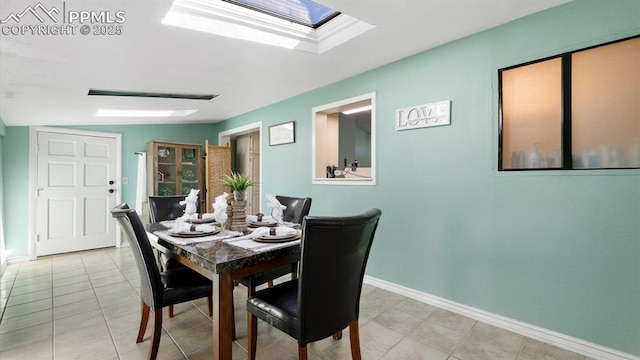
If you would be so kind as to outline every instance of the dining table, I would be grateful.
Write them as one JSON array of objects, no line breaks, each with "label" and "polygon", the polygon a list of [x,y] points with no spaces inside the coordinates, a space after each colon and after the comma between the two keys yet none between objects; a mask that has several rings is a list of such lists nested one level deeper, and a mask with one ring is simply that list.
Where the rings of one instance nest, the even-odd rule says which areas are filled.
[{"label": "dining table", "polygon": [[226,231],[229,237],[210,240],[206,238],[198,239],[178,239],[171,236],[170,226],[165,222],[145,224],[150,243],[161,252],[212,280],[213,286],[212,300],[213,306],[212,320],[213,326],[213,359],[218,360],[232,359],[233,331],[233,298],[234,280],[277,267],[296,262],[300,260],[300,241],[292,241],[253,247],[242,245],[251,243],[250,238],[245,234]]}]

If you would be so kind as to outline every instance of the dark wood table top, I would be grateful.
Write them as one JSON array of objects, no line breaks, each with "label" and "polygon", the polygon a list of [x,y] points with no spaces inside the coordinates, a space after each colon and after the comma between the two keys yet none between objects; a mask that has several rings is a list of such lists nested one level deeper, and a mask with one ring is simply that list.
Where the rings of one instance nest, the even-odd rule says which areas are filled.
[{"label": "dark wood table top", "polygon": [[[164,249],[178,256],[186,259],[202,268],[217,274],[234,271],[242,269],[251,268],[256,265],[274,260],[280,258],[300,257],[300,243],[263,252],[256,252],[226,243],[222,240],[199,242],[186,245],[180,245],[166,240],[159,236],[154,235],[157,239],[157,244],[161,251]],[[167,230],[167,228],[160,223],[152,223],[146,225],[147,232],[152,234],[157,231]],[[149,237],[153,244],[153,239]]]}]

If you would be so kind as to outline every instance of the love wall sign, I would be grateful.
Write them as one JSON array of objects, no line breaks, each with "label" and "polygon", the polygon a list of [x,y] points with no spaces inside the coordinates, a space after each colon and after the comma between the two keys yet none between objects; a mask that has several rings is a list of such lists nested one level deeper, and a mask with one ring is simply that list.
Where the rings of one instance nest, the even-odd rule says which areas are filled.
[{"label": "love wall sign", "polygon": [[446,125],[450,125],[450,101],[448,100],[428,104],[418,105],[397,110],[396,113],[396,130],[406,130],[420,128]]}]

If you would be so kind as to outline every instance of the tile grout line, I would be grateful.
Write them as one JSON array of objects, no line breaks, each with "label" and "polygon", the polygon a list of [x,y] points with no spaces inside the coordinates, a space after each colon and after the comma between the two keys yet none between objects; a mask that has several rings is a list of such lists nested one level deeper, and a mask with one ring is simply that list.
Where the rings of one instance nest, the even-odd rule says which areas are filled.
[{"label": "tile grout line", "polygon": [[[189,358],[184,349],[180,345],[171,333],[166,327],[166,323],[163,321],[162,329],[183,356],[184,360],[188,360]],[[191,300],[190,304],[195,307],[197,311],[198,311],[204,315],[208,318],[208,315],[195,304]],[[135,289],[142,302],[141,294],[137,290],[133,283],[132,283],[130,279],[125,276],[127,282]],[[117,269],[124,275],[123,269],[116,263],[111,255],[109,255],[110,258],[114,263]],[[121,357],[118,350],[119,359]],[[159,310],[163,311],[164,309]],[[110,327],[109,330],[111,332]],[[164,318],[164,313],[163,316]],[[117,346],[116,349],[117,351]]]},{"label": "tile grout line", "polygon": [[[51,356],[52,360],[55,360],[55,319],[54,296],[53,273],[53,260],[51,260],[51,335]],[[36,260],[37,262],[37,257]]]},{"label": "tile grout line", "polygon": [[479,322],[480,321],[474,320],[474,322],[472,326],[466,331],[464,336],[462,338],[456,345],[451,352],[448,357],[452,357],[456,351],[461,345],[470,335]]},{"label": "tile grout line", "polygon": [[[106,318],[102,309],[102,307],[96,293],[90,278],[86,266],[85,261],[81,254],[79,254],[81,263],[85,273],[89,279],[90,285],[101,312],[102,313],[102,317],[107,328],[109,332],[112,342],[114,341],[110,330],[106,322]],[[55,347],[56,329],[55,322],[55,305],[52,312],[54,318],[52,322],[53,329],[52,330],[52,359],[55,360],[56,356]],[[64,305],[74,304],[74,302],[69,303]],[[117,353],[117,347],[116,349],[116,355]],[[75,302],[80,302],[79,300]],[[53,285],[52,290],[53,292]],[[115,349],[115,343],[114,346]]]},{"label": "tile grout line", "polygon": [[[17,276],[17,272],[15,277],[14,275],[9,292],[6,298],[6,301],[2,307],[2,308],[0,312],[0,323],[1,325],[4,315],[5,311],[8,305],[11,295],[12,292],[15,285],[15,283]],[[7,270],[7,268],[5,268],[5,273]],[[19,266],[18,268],[18,273],[19,271]]]},{"label": "tile grout line", "polygon": [[523,339],[520,345],[520,347],[518,353],[516,357],[516,360],[518,360],[520,357],[524,348],[527,337],[523,337]]},{"label": "tile grout line", "polygon": [[[103,320],[108,332],[114,349],[117,357],[120,359],[123,357],[119,350],[115,340],[114,335],[112,331],[106,318],[106,314],[105,313],[101,302],[98,297],[93,283],[86,266],[85,260],[81,255],[81,259],[89,280],[93,292],[101,312]],[[120,272],[120,269],[109,254],[104,251],[100,251],[100,253],[106,254],[109,259],[116,267]]]},{"label": "tile grout line", "polygon": [[[96,293],[96,298],[100,307],[103,317],[104,320],[110,335],[118,359],[122,359],[123,354],[121,352],[116,343],[111,327],[110,327],[103,309],[101,303],[98,299],[97,295]],[[110,254],[106,254],[109,258],[114,264],[120,273],[123,273],[122,270],[114,260],[112,256]],[[127,283],[131,284],[132,285],[128,278],[127,279]],[[91,283],[93,289],[95,294],[95,288],[93,287],[93,283]]]},{"label": "tile grout line", "polygon": [[[102,281],[98,281],[98,286],[96,287],[89,277],[91,292],[87,291],[87,297],[90,297],[92,293],[98,303],[98,307],[103,320],[93,319],[97,321],[98,328],[102,322],[107,326],[111,340],[110,342],[106,342],[106,336],[101,336],[99,337],[105,341],[102,353],[105,357],[107,352],[113,355],[114,359],[124,359],[132,356],[136,357],[141,354],[135,352],[127,351],[129,344],[122,348],[127,352],[123,354],[117,346],[114,335],[119,334],[115,332],[119,325],[119,321],[107,321],[106,316],[105,309],[110,308],[112,302],[108,301],[110,298],[103,302],[98,301],[97,292],[107,294],[111,294],[111,291],[97,291],[99,287],[103,290],[103,286],[110,286],[108,285],[101,285]],[[109,250],[101,252],[96,256],[87,256],[76,263],[60,262],[61,266],[68,264],[71,266],[78,268],[78,271],[82,271],[87,276],[89,268],[93,269],[93,261],[96,260],[96,266],[100,265],[109,266],[114,263],[119,272],[124,274],[123,270],[133,271],[132,262],[131,264],[128,257],[124,257],[119,253]],[[447,351],[448,355],[444,357],[445,353],[441,354],[443,355],[442,359],[455,360],[461,360],[465,356],[460,356],[460,359],[456,356],[453,355],[458,351],[464,350],[464,354],[470,351],[484,351],[484,342],[491,343],[491,340],[488,338],[478,342],[475,337],[474,330],[477,331],[481,326],[484,333],[486,323],[481,321],[472,319],[473,321],[463,333],[459,340],[452,342],[451,350]],[[205,347],[205,346],[194,348],[188,355],[186,351],[190,345],[186,342],[178,343],[178,341],[182,341],[180,330],[183,327],[175,327],[172,332],[167,329],[172,325],[164,320],[162,329],[164,333],[163,336],[169,336],[171,343],[167,342],[167,345],[173,343],[182,356],[178,359],[189,359],[189,356],[196,353],[202,355],[202,351],[197,351],[200,349]],[[540,350],[532,339],[525,336],[524,335],[519,343],[510,341],[510,344],[506,346],[511,349],[510,355],[509,359],[516,360],[522,359],[535,353],[538,354]],[[51,344],[48,344],[43,341],[39,346],[41,351],[51,351],[51,359],[61,359],[65,356],[55,353],[56,347],[59,348],[67,354],[66,349],[67,348],[62,345],[67,343],[67,341],[61,342],[60,340],[57,345],[55,341],[56,329],[55,321],[56,314],[52,312],[54,320],[53,320],[49,327],[45,325],[42,329],[42,331],[49,330],[51,335],[46,335],[41,340],[50,340]],[[7,280],[7,285],[11,291],[10,294],[15,295],[15,293],[20,287],[15,286],[19,283],[18,279],[21,279],[20,274],[27,277],[31,276],[38,271],[38,267],[33,267],[27,266],[21,269],[17,269],[15,275],[10,282]],[[331,344],[331,345],[319,352],[311,355],[310,359],[314,359],[319,360],[328,355],[331,359],[332,350],[341,343]],[[369,322],[377,322],[381,315],[382,314],[398,306],[398,301],[395,305],[387,306],[381,306],[386,309],[381,310],[376,307],[372,313],[373,316],[369,319]],[[393,349],[400,350],[398,345],[403,339],[407,339],[410,332],[406,335],[402,335],[402,338],[397,342],[393,344],[390,348],[386,348],[382,356],[388,356]],[[369,292],[368,294],[375,299],[381,299],[381,305],[383,303],[387,304],[391,299],[387,298],[384,293]],[[189,304],[196,307],[196,314],[208,317],[205,306],[200,307],[194,300]],[[133,287],[139,298],[139,293],[134,283],[140,279],[136,279],[132,280],[127,277],[126,283]],[[12,311],[7,313],[6,306],[1,309],[4,313],[0,319],[5,321],[9,319],[3,318],[3,316],[11,315]],[[235,341],[233,346],[238,346],[238,349],[247,351],[243,348],[244,342]],[[48,264],[54,268],[51,273],[52,282],[56,266],[56,262],[52,261]],[[446,319],[442,318],[443,323],[435,322],[433,323],[442,326],[442,324],[449,324],[454,325],[457,323],[451,323]],[[139,316],[139,313],[127,311],[132,317],[128,317],[127,321],[132,319],[133,316]],[[53,295],[59,287],[51,286],[51,296],[53,302]],[[430,319],[428,315],[420,324],[428,323]],[[390,327],[382,323],[377,323],[388,329],[393,330],[393,326]],[[65,327],[61,322],[61,326],[57,326],[58,330],[63,331]],[[276,350],[278,348],[271,347],[272,343],[265,348]],[[580,356],[579,360],[587,360],[586,356]],[[379,335],[372,333],[374,341]],[[437,307],[433,310],[442,310],[446,311],[448,310]],[[65,318],[69,315],[65,315],[66,311],[60,313]],[[111,353],[111,345],[115,349],[115,353]],[[103,259],[102,256],[108,256],[110,260]],[[71,340],[75,338],[67,337],[63,340]],[[47,264],[43,264],[45,269],[40,268],[41,271],[46,269]],[[234,348],[234,355],[239,355]],[[114,326],[112,331],[110,324],[111,322]],[[498,349],[506,349],[502,346],[499,346]],[[117,312],[112,313],[116,315],[120,311],[116,309]],[[24,348],[25,354],[28,350],[27,347]],[[560,352],[559,354],[555,354],[552,356],[561,356]],[[66,332],[62,334],[58,334],[58,336],[66,334]],[[516,351],[514,351],[516,347],[520,348]],[[246,352],[245,354],[239,353],[243,356],[246,356]],[[409,299],[411,298],[403,297],[403,299]],[[115,319],[121,318],[119,316],[114,318]],[[405,331],[408,327],[403,327]],[[59,268],[65,270],[62,266]],[[278,350],[274,352],[279,354]],[[92,274],[96,274],[96,272],[92,272]],[[7,296],[7,304],[9,298]],[[72,310],[75,306],[71,306]],[[511,333],[516,334],[510,331],[507,332]],[[472,340],[473,344],[468,340]],[[559,359],[561,357],[553,357]],[[82,331],[77,332],[82,334]],[[375,311],[377,314],[373,315]],[[45,316],[44,318],[49,318]]]}]

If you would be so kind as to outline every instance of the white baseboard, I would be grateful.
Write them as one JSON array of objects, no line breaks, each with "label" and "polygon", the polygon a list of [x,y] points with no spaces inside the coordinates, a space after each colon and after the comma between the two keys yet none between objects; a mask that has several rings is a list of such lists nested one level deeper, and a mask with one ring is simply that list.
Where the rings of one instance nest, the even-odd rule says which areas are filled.
[{"label": "white baseboard", "polygon": [[524,336],[599,360],[640,360],[640,357],[596,344],[560,333],[523,322],[458,303],[436,296],[365,275],[364,283],[386,290],[447,310]]},{"label": "white baseboard", "polygon": [[12,264],[26,262],[33,260],[28,256],[19,256],[21,257],[16,257],[8,258],[7,261],[8,264]]}]

